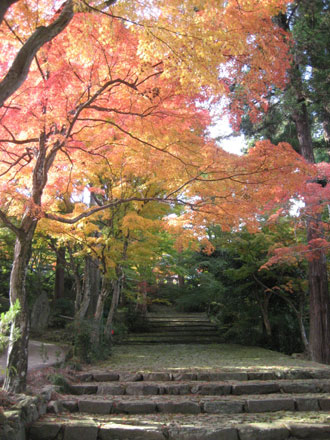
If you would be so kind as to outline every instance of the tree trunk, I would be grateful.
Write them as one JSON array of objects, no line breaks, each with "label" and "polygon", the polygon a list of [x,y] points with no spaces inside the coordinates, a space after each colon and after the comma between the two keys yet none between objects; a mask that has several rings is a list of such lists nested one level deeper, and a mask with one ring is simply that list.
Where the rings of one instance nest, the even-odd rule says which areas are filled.
[{"label": "tree trunk", "polygon": [[104,335],[107,340],[111,340],[111,335],[112,327],[114,316],[118,306],[121,293],[123,284],[124,275],[123,274],[117,279],[112,281],[112,288],[113,292],[110,309],[108,314],[107,319],[104,330]]},{"label": "tree trunk", "polygon": [[323,134],[327,149],[329,149],[330,147],[330,113],[326,108],[323,113],[323,125],[322,123],[323,129]]},{"label": "tree trunk", "polygon": [[111,287],[110,286],[110,280],[105,276],[103,276],[101,290],[98,299],[96,309],[94,316],[94,326],[91,343],[96,347],[100,346],[101,334],[101,330],[104,308],[105,302],[110,292]]},{"label": "tree trunk", "polygon": [[[330,364],[330,298],[328,288],[326,256],[321,250],[311,261],[308,261],[308,275],[310,302],[310,323],[309,346],[312,360],[315,361]],[[301,75],[296,65],[291,74],[292,82],[292,86],[296,96],[297,105],[292,114],[295,124],[300,147],[300,153],[308,162],[315,163],[313,147],[307,109],[302,89]],[[318,238],[323,238],[320,217],[308,220],[307,229],[307,235],[308,241]]]},{"label": "tree trunk", "polygon": [[[330,364],[330,301],[328,289],[327,266],[325,253],[320,250],[309,263],[308,261],[309,277],[310,309],[310,327],[309,340],[311,356],[312,360],[323,363]],[[315,225],[315,221],[308,223],[308,241],[323,236],[319,229],[320,219]]]},{"label": "tree trunk", "polygon": [[89,257],[90,261],[89,262],[89,281],[90,285],[89,288],[91,293],[90,297],[89,308],[88,306],[86,317],[92,319],[94,316],[96,310],[99,293],[100,293],[101,275],[99,267],[99,262],[95,259]]},{"label": "tree trunk", "polygon": [[20,328],[20,338],[14,343],[12,337],[10,339],[7,358],[7,366],[6,375],[3,387],[6,391],[20,393],[25,391],[28,362],[29,317],[26,290],[25,286],[27,269],[31,254],[31,248],[33,235],[36,227],[37,221],[31,222],[26,234],[22,233],[16,239],[13,264],[10,279],[10,301],[12,305],[19,300],[21,310],[12,325],[11,337],[12,335],[14,326]]},{"label": "tree trunk", "polygon": [[4,390],[17,393],[25,391],[26,385],[28,358],[29,318],[26,290],[26,277],[28,264],[31,256],[32,242],[35,230],[38,222],[38,218],[35,207],[40,207],[43,191],[47,183],[48,172],[52,165],[57,153],[56,147],[47,155],[47,139],[45,133],[41,133],[39,140],[39,149],[36,155],[36,161],[33,169],[31,199],[34,205],[34,209],[27,208],[22,218],[21,224],[19,228],[12,225],[12,229],[16,235],[16,239],[13,265],[10,280],[10,299],[11,305],[15,304],[16,300],[19,300],[21,311],[12,324],[12,331],[14,326],[18,326],[22,335],[18,340],[14,341],[12,337],[13,331],[11,333],[8,352],[7,363],[7,373],[4,385]]},{"label": "tree trunk", "polygon": [[185,279],[183,275],[178,275],[178,284],[180,288],[184,288],[185,283]]},{"label": "tree trunk", "polygon": [[55,283],[54,291],[55,301],[59,299],[64,297],[65,293],[64,291],[65,281],[65,264],[66,266],[65,255],[66,250],[64,247],[60,247],[57,251],[56,254],[57,258],[56,259]]},{"label": "tree trunk", "polygon": [[97,302],[99,294],[99,283],[100,277],[99,273],[98,262],[90,257],[91,256],[86,256],[85,258],[84,279],[82,291],[80,295],[76,297],[75,314],[77,319],[80,320],[84,319],[88,316],[93,317],[97,306]]},{"label": "tree trunk", "polygon": [[308,359],[311,359],[312,355],[311,357],[310,347],[304,323],[303,316],[304,303],[300,298],[299,307],[299,312],[297,309],[297,315],[302,341],[304,345],[305,352],[307,355]]},{"label": "tree trunk", "polygon": [[311,353],[309,343],[307,336],[303,318],[304,313],[303,312],[305,303],[303,295],[300,295],[299,300],[299,308],[296,307],[293,301],[290,299],[284,294],[277,292],[277,294],[280,298],[284,300],[297,316],[300,332],[301,337],[304,347],[305,352],[309,360],[310,358],[311,360]]},{"label": "tree trunk", "polygon": [[270,339],[272,336],[272,330],[269,318],[269,311],[268,313],[269,306],[269,302],[271,297],[271,293],[267,296],[262,301],[259,297],[258,299],[259,305],[262,313],[263,321],[267,336]]},{"label": "tree trunk", "polygon": [[75,289],[75,296],[74,311],[74,315],[75,319],[78,319],[78,313],[81,305],[82,297],[82,285],[81,278],[79,272],[79,268],[74,259],[72,249],[68,246],[68,250],[70,262],[70,267],[73,273]]}]

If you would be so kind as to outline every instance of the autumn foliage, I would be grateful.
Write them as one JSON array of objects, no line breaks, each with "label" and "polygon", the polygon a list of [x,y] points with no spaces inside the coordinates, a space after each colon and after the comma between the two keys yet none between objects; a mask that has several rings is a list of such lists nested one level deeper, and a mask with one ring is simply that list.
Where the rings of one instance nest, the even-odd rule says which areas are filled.
[{"label": "autumn foliage", "polygon": [[[0,159],[0,220],[17,236],[12,276],[11,301],[19,298],[22,304],[22,347],[27,344],[27,308],[25,290],[25,272],[36,227],[54,236],[86,243],[96,256],[108,250],[108,257],[103,259],[105,276],[116,254],[126,252],[125,240],[134,233],[136,238],[140,235],[158,245],[147,232],[164,228],[177,236],[179,248],[204,237],[206,224],[216,222],[224,229],[239,228],[244,224],[253,231],[258,227],[257,214],[286,201],[299,192],[307,177],[316,175],[312,168],[285,142],[275,146],[266,140],[257,143],[247,156],[239,157],[225,152],[209,137],[207,129],[212,120],[211,114],[230,113],[232,126],[237,126],[246,107],[255,121],[268,109],[267,96],[272,87],[284,87],[290,59],[287,35],[271,18],[283,10],[289,1],[280,0],[178,1],[143,1],[133,5],[127,1],[97,1],[69,0],[54,6],[45,0],[17,1],[8,11],[0,29],[0,45],[2,56],[0,67]],[[96,234],[97,221],[101,221],[113,232],[117,227],[115,240]],[[176,206],[181,208],[175,218],[168,215]],[[18,367],[23,377],[26,364]],[[160,208],[160,202],[169,208]]]}]

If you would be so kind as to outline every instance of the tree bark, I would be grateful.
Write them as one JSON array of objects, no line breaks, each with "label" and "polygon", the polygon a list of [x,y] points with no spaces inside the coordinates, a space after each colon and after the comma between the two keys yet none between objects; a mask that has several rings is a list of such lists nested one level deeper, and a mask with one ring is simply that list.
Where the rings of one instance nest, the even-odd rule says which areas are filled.
[{"label": "tree bark", "polygon": [[268,308],[269,304],[269,299],[267,298],[266,297],[264,301],[260,301],[260,306],[263,318],[263,320],[266,332],[268,338],[271,338],[272,336],[272,330],[269,318]]},{"label": "tree bark", "polygon": [[[330,299],[328,287],[326,258],[324,252],[319,252],[312,261],[308,261],[308,274],[310,305],[310,323],[309,346],[312,360],[329,364],[330,362]],[[306,99],[304,94],[303,83],[299,66],[299,51],[297,51],[294,57],[290,72],[289,71],[290,84],[295,100],[292,106],[292,118],[295,123],[300,150],[300,153],[308,162],[315,163],[311,130]],[[308,241],[317,238],[322,238],[321,222],[320,219],[309,220],[307,226],[307,235]],[[288,17],[284,15],[280,15],[279,25],[286,31],[290,32]],[[299,2],[296,2],[296,11],[299,7]]]},{"label": "tree bark", "polygon": [[[319,251],[312,260],[308,262],[309,275],[310,313],[310,324],[309,341],[311,356],[312,360],[323,363],[330,364],[330,300],[328,288],[327,266],[326,257],[323,251]],[[321,219],[319,218],[317,222],[313,221],[308,221],[308,241],[317,238],[322,237],[322,233],[320,230]]]},{"label": "tree bark", "polygon": [[113,294],[112,297],[111,304],[104,330],[104,335],[107,340],[111,340],[111,335],[112,329],[114,316],[118,306],[121,293],[123,284],[124,277],[124,273],[118,277],[118,279],[111,281]]},{"label": "tree bark", "polygon": [[25,235],[23,232],[16,239],[14,254],[14,259],[10,279],[10,302],[12,305],[19,300],[21,310],[12,325],[11,337],[13,333],[14,327],[18,327],[20,331],[20,338],[14,342],[12,336],[10,339],[7,360],[6,375],[3,387],[6,391],[20,393],[25,391],[28,362],[29,319],[29,315],[25,285],[27,269],[31,254],[33,235],[38,221],[31,221]]},{"label": "tree bark", "polygon": [[109,279],[105,276],[103,276],[101,290],[98,299],[96,309],[94,316],[94,326],[91,341],[94,347],[99,347],[101,340],[101,328],[103,316],[105,302],[110,292],[111,287]]},{"label": "tree bark", "polygon": [[55,284],[54,291],[55,301],[65,296],[64,287],[65,289],[65,265],[66,267],[65,255],[66,249],[63,247],[58,248],[56,254],[56,263],[55,280]]},{"label": "tree bark", "polygon": [[89,281],[90,297],[89,306],[87,310],[86,317],[92,319],[94,316],[96,310],[98,298],[99,297],[101,280],[101,275],[99,267],[99,262],[95,259],[88,257],[90,259],[89,264]]},{"label": "tree bark", "polygon": [[[308,261],[308,276],[310,303],[310,320],[309,347],[312,360],[323,363],[330,364],[330,299],[328,287],[327,266],[325,253],[321,251],[316,254],[312,260]],[[295,93],[297,101],[297,106],[292,113],[292,117],[296,127],[301,154],[308,162],[315,163],[313,150],[313,146],[307,108],[303,93],[300,73],[297,65],[291,75],[292,80],[291,84]],[[315,219],[310,218],[307,223],[307,236],[308,242],[313,239],[319,238],[323,238],[323,234],[320,215],[316,215]]]},{"label": "tree bark", "polygon": [[[7,360],[7,374],[4,385],[5,391],[16,392],[25,392],[26,384],[28,357],[29,317],[25,282],[28,264],[31,256],[32,242],[34,234],[38,221],[38,217],[35,212],[27,208],[22,218],[21,224],[19,228],[13,226],[12,229],[16,236],[16,240],[13,264],[10,280],[10,301],[12,306],[18,298],[21,307],[21,311],[12,324],[12,336],[14,326],[18,326],[21,332],[21,336],[18,340],[14,341],[12,337],[10,338],[8,355]],[[39,149],[36,155],[36,160],[32,176],[32,185],[31,198],[35,207],[40,207],[43,191],[47,183],[48,172],[56,156],[56,152],[51,152],[47,157],[47,141],[45,133],[41,133],[39,141]]]},{"label": "tree bark", "polygon": [[97,261],[89,256],[85,256],[84,278],[82,290],[76,298],[75,311],[75,317],[79,320],[85,319],[87,317],[93,317],[96,309],[97,303],[97,299],[99,295],[100,274]]},{"label": "tree bark", "polygon": [[[3,106],[4,102],[20,87],[27,77],[32,62],[39,49],[46,43],[53,39],[65,29],[72,19],[74,14],[73,9],[73,0],[67,0],[58,18],[47,27],[43,26],[37,28],[21,48],[15,58],[14,61],[7,74],[0,83],[0,107]],[[8,8],[7,6],[4,12],[5,13]]]}]

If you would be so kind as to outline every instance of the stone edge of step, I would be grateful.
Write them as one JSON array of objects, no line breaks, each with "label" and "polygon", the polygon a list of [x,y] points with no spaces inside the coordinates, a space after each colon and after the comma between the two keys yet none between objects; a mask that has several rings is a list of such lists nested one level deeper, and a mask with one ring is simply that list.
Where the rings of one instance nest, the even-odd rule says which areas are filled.
[{"label": "stone edge of step", "polygon": [[235,424],[231,426],[212,427],[214,428],[204,427],[182,426],[176,424],[164,423],[159,429],[151,424],[145,426],[114,423],[79,422],[66,425],[59,420],[54,423],[39,421],[35,423],[29,428],[28,440],[54,440],[61,430],[64,440],[80,438],[88,438],[88,440],[107,440],[113,438],[133,440],[225,440],[260,440],[265,438],[275,440],[284,440],[289,438],[302,439],[329,439],[330,435],[330,423],[271,423],[251,423]]},{"label": "stone edge of step", "polygon": [[323,380],[330,379],[330,369],[316,369],[312,370],[304,369],[290,369],[286,371],[236,371],[232,372],[228,371],[209,372],[205,371],[195,371],[191,372],[186,370],[164,372],[160,371],[152,372],[137,371],[139,372],[102,371],[93,371],[77,374],[76,377],[80,382],[114,382],[118,381],[125,382],[150,381],[180,381],[184,380],[197,381],[253,381],[284,380],[288,379],[297,380],[304,380],[308,379]]},{"label": "stone edge of step", "polygon": [[[136,396],[129,396],[129,400],[124,398],[128,396],[119,396],[100,400],[95,398],[86,398],[80,399],[75,396],[69,396],[65,399],[61,399],[49,402],[47,412],[57,414],[67,411],[73,413],[78,412],[82,413],[101,414],[150,414],[154,413],[195,414],[216,414],[265,413],[281,411],[303,412],[310,411],[330,411],[330,396],[326,396],[318,395],[315,397],[301,395],[285,396],[253,396],[252,395],[245,398],[237,398],[229,400],[225,400],[220,398],[213,399],[208,396],[187,396],[178,400],[176,396],[160,396],[150,399],[137,399]],[[165,401],[162,397],[166,397]]]}]

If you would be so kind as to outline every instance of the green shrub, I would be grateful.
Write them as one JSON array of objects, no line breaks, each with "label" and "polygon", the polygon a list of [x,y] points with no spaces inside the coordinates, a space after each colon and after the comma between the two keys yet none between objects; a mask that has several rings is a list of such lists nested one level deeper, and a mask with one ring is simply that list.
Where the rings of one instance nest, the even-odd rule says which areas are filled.
[{"label": "green shrub", "polygon": [[66,378],[62,375],[57,373],[55,373],[48,376],[48,380],[54,385],[58,387],[60,392],[66,393],[70,393],[71,389],[70,385]]},{"label": "green shrub", "polygon": [[[1,313],[0,318],[0,353],[2,353],[7,346],[9,342],[9,333],[11,328],[11,324],[14,322],[15,318],[20,312],[20,305],[18,300],[16,300],[15,304],[6,312]],[[17,340],[20,336],[19,328],[14,327],[14,331],[12,336],[14,340]]]},{"label": "green shrub", "polygon": [[68,328],[72,329],[73,339],[73,357],[79,361],[87,363],[91,363],[101,359],[106,359],[110,355],[111,351],[111,346],[109,342],[103,339],[103,330],[101,327],[100,335],[101,339],[97,345],[93,341],[94,332],[96,331],[95,323],[93,321],[85,319],[85,320],[74,321],[73,323],[68,326]]}]

